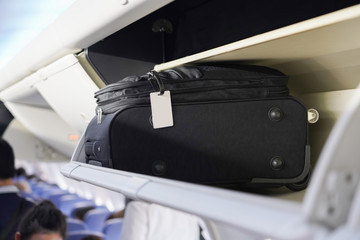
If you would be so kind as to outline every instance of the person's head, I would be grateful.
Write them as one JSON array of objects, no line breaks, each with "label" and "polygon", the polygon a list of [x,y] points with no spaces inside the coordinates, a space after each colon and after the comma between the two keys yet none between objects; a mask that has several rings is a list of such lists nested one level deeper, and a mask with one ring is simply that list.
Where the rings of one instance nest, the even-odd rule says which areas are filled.
[{"label": "person's head", "polygon": [[0,138],[0,180],[4,180],[11,179],[14,177],[15,171],[15,160],[13,150],[11,146],[4,140]]},{"label": "person's head", "polygon": [[86,206],[88,207],[83,207],[76,210],[74,214],[75,218],[83,221],[85,216],[87,212],[93,209],[95,209],[95,207],[93,206]]},{"label": "person's head", "polygon": [[45,200],[40,203],[32,208],[22,219],[19,226],[18,231],[15,235],[15,240],[66,240],[66,218],[58,208],[50,201]]},{"label": "person's head", "polygon": [[22,167],[20,167],[15,170],[15,175],[18,177],[27,177],[27,175],[26,170]]}]

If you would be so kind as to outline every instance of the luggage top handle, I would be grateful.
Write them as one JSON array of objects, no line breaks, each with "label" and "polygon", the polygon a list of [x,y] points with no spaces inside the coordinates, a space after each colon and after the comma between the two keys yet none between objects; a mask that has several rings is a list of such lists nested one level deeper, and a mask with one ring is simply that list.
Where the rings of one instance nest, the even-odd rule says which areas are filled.
[{"label": "luggage top handle", "polygon": [[151,70],[153,71],[148,72],[148,79],[150,82],[155,91],[156,91],[156,87],[154,85],[154,79],[157,84],[159,89],[159,94],[157,95],[163,95],[165,90],[165,87],[162,81],[161,80],[159,75],[157,71]]}]

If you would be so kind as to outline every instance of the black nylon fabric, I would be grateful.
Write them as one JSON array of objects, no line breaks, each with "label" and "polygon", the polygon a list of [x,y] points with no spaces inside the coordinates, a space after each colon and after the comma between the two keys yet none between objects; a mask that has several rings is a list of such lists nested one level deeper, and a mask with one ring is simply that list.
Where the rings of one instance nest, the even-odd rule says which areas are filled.
[{"label": "black nylon fabric", "polygon": [[[278,99],[190,104],[181,104],[173,106],[174,127],[159,129],[153,129],[150,118],[151,114],[150,107],[145,106],[125,109],[117,114],[112,124],[111,137],[111,153],[113,161],[113,168],[133,172],[172,179],[208,184],[242,183],[250,181],[254,178],[283,179],[285,181],[297,177],[303,172],[305,165],[305,147],[307,143],[307,133],[306,110],[303,105],[292,98],[282,98]],[[271,121],[268,116],[268,111],[275,106],[284,112],[285,118],[278,122]],[[270,168],[270,160],[276,156],[280,156],[284,159],[285,165],[281,170],[276,171]],[[161,174],[157,174],[154,168],[158,161],[167,169]]]}]

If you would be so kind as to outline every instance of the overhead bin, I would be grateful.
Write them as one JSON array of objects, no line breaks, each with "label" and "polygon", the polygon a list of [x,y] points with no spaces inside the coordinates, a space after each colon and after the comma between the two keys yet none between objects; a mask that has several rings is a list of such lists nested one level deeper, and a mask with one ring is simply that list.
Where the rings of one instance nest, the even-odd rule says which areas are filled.
[{"label": "overhead bin", "polygon": [[95,114],[95,100],[93,97],[94,92],[99,88],[81,65],[78,58],[74,55],[70,54],[43,68],[16,84],[8,88],[0,93],[0,97],[13,115],[36,136],[70,158],[81,135],[89,122]]},{"label": "overhead bin", "polygon": [[73,129],[60,118],[58,114],[56,114],[44,98],[42,97],[34,86],[42,78],[37,74],[35,73],[22,81],[5,90],[0,93],[0,97],[8,109],[17,120],[33,134],[59,152],[69,157],[70,157],[78,141],[69,140],[69,135],[79,135],[79,132]]},{"label": "overhead bin", "polygon": [[[277,6],[269,6],[261,2],[270,8],[265,12],[255,12],[255,6],[259,1],[245,4],[234,1],[229,1],[229,7],[221,7],[221,14],[227,9],[231,13],[238,11],[239,15],[243,11],[246,16],[253,14],[259,17],[258,21],[234,24],[240,17],[224,15],[229,21],[220,21],[216,24],[211,24],[212,17],[201,12],[211,11],[216,5],[216,0],[210,1],[188,1],[174,2],[146,16],[91,46],[87,50],[90,61],[104,82],[110,83],[130,75],[140,75],[146,73],[154,63],[156,70],[161,71],[169,68],[186,64],[226,63],[264,65],[281,71],[290,76],[289,87],[292,95],[300,98],[308,108],[316,108],[322,117],[316,124],[310,126],[310,144],[312,148],[312,162],[315,163],[330,132],[335,123],[344,110],[344,107],[354,94],[354,90],[359,83],[359,66],[360,44],[358,30],[359,22],[357,1],[331,2],[303,2],[300,7],[282,0]],[[185,20],[189,21],[190,16],[194,21],[189,26],[188,35],[179,30],[184,28],[183,24]],[[152,29],[159,24],[159,18],[165,20],[170,23],[160,23],[165,28],[161,33]],[[205,28],[204,23],[195,21],[200,16],[194,16],[195,11],[201,15],[209,26]],[[210,36],[206,39],[198,39],[202,35],[193,29],[204,31]],[[126,68],[127,64],[133,64],[133,69]],[[250,13],[244,11],[240,6],[245,6]],[[277,8],[276,14],[271,12],[271,8]],[[203,41],[210,45],[198,44]]]},{"label": "overhead bin", "polygon": [[[276,198],[267,205],[268,197],[279,197],[278,195],[259,196],[220,189],[212,188],[111,169],[98,167],[85,164],[82,156],[84,149],[79,144],[71,162],[62,171],[65,176],[90,183],[123,193],[131,198],[158,203],[202,216],[214,223],[223,237],[233,230],[234,236],[240,236],[234,233],[246,232],[260,238],[289,239],[316,239],[331,235],[332,230],[345,225],[349,217],[355,216],[350,209],[352,205],[357,212],[355,195],[357,191],[360,167],[355,161],[359,153],[354,143],[359,141],[356,133],[359,129],[358,116],[360,103],[359,99],[360,47],[360,35],[358,29],[360,25],[360,6],[354,2],[343,3],[351,7],[340,9],[344,6],[332,10],[327,14],[297,22],[278,28],[274,28],[267,32],[262,32],[199,52],[191,52],[188,56],[166,57],[166,62],[162,63],[162,57],[149,62],[158,62],[154,69],[159,71],[181,65],[204,64],[217,62],[237,64],[251,64],[267,66],[280,70],[290,77],[289,84],[290,92],[303,101],[308,108],[315,108],[320,114],[319,120],[309,127],[310,144],[312,148],[312,161],[315,171],[308,190],[296,194],[295,201],[291,201],[292,209],[276,209],[284,203]],[[234,212],[246,206],[256,207],[259,202],[266,209],[254,210],[251,220],[240,212],[236,216],[236,220],[228,222]],[[110,55],[105,46],[106,41],[111,42],[112,36],[88,48]],[[229,214],[210,216],[206,211],[230,204],[231,208],[223,210]],[[275,218],[287,223],[286,228],[280,228]],[[120,51],[111,57],[131,57]],[[162,196],[162,192],[174,194],[174,198]],[[224,196],[213,201],[206,201],[217,195]],[[290,200],[292,193],[279,196]],[[184,195],[191,196],[191,202],[180,197]],[[146,51],[141,53],[145,54],[136,60],[148,58]],[[296,232],[287,232],[288,229],[300,230]],[[352,224],[356,224],[356,219],[350,219]],[[229,203],[234,196],[237,201]],[[202,209],[203,203],[210,204]],[[346,202],[346,207],[342,207],[342,202]],[[264,220],[264,215],[272,217]],[[264,223],[258,224],[263,219]]]},{"label": "overhead bin", "polygon": [[89,121],[94,117],[96,104],[93,95],[99,88],[83,68],[76,57],[71,54],[64,57],[50,65],[38,71],[38,75],[41,75],[41,80],[35,86],[38,91],[55,112],[74,129],[81,133],[84,131]]},{"label": "overhead bin", "polygon": [[[324,8],[317,8],[311,3],[307,3],[297,12],[293,6],[283,5],[279,11],[289,10],[296,15],[287,18],[280,16],[267,26],[271,31],[263,33],[259,22],[253,23],[254,29],[244,35],[257,34],[248,38],[242,39],[220,46],[216,45],[232,40],[233,36],[227,39],[219,37],[217,43],[213,43],[214,48],[181,58],[175,58],[179,43],[176,29],[181,23],[175,19],[182,19],[197,8],[202,9],[212,5],[217,1],[191,2],[186,1],[181,3],[175,2],[170,4],[131,24],[88,48],[87,53],[94,68],[102,78],[104,82],[110,83],[118,80],[127,75],[140,75],[146,73],[144,69],[154,63],[158,63],[154,68],[159,71],[181,65],[222,63],[263,65],[280,70],[290,77],[289,82],[290,94],[299,98],[310,109],[316,109],[321,117],[315,124],[309,126],[312,165],[314,166],[334,125],[346,110],[346,106],[357,93],[356,89],[359,83],[358,74],[360,70],[360,65],[358,60],[360,56],[360,36],[357,29],[360,23],[360,6],[356,5],[333,12],[332,11],[356,3],[357,1],[342,2],[341,4],[330,3]],[[125,59],[129,61],[142,61],[146,63],[137,69],[129,70],[120,63]],[[162,32],[155,31],[158,23],[165,28]],[[324,12],[330,13],[310,19],[306,19]],[[195,36],[184,36],[197,41]],[[278,25],[284,25],[294,23],[277,29]],[[231,2],[238,8],[240,3]],[[265,20],[273,15],[267,13]],[[302,15],[304,9],[309,11]],[[233,31],[228,29],[230,36]]]}]

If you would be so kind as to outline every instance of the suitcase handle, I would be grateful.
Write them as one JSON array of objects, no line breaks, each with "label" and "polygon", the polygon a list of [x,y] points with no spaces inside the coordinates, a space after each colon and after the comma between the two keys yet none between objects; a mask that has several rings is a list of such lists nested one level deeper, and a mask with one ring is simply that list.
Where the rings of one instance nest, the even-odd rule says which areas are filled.
[{"label": "suitcase handle", "polygon": [[159,89],[159,95],[163,95],[165,90],[164,84],[163,83],[160,78],[159,73],[153,70],[148,73],[148,79],[156,92],[156,88],[154,86],[154,79],[157,84]]}]

